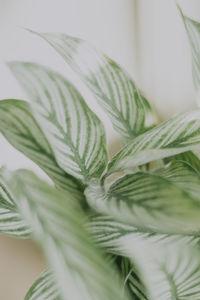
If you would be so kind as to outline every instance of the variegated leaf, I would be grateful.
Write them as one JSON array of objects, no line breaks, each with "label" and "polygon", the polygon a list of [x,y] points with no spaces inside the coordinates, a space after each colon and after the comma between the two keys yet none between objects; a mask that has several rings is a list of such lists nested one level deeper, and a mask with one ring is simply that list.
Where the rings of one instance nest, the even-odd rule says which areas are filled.
[{"label": "variegated leaf", "polygon": [[77,200],[83,201],[82,187],[80,183],[74,178],[63,171],[58,165],[56,161],[52,151],[45,137],[37,123],[32,115],[31,110],[28,103],[24,101],[18,100],[2,100],[0,103],[0,131],[8,141],[12,145],[18,150],[24,154],[38,165],[42,169],[46,172],[51,179],[55,182],[56,186],[63,189],[68,191],[76,196]]},{"label": "variegated leaf", "polygon": [[53,275],[50,271],[45,271],[40,275],[31,287],[25,297],[24,300],[60,300],[59,292],[58,288],[55,283],[55,279]]},{"label": "variegated leaf", "polygon": [[173,157],[166,159],[166,162],[168,162],[172,160],[179,161],[187,163],[193,168],[194,168],[196,172],[200,172],[200,152],[198,151],[193,151],[195,152],[188,151],[190,152],[185,152],[177,155]]},{"label": "variegated leaf", "polygon": [[124,138],[128,140],[142,133],[155,125],[156,121],[155,113],[152,109],[150,104],[141,94],[138,90],[135,84],[126,71],[115,62],[94,48],[88,43],[80,39],[63,34],[46,33],[44,34],[37,34],[46,40],[49,44],[53,46],[56,50],[79,76],[98,99],[100,104],[110,117],[114,127]]},{"label": "variegated leaf", "polygon": [[[48,263],[54,275],[56,285],[59,290],[60,299],[65,300],[71,299],[82,300],[98,300],[107,299],[109,300],[122,299],[122,285],[119,280],[117,272],[112,267],[109,260],[103,256],[100,250],[92,244],[91,238],[88,234],[85,228],[85,221],[80,208],[72,196],[67,191],[63,192],[57,190],[43,181],[39,180],[33,173],[26,171],[17,171],[13,173],[4,172],[4,177],[10,186],[18,201],[18,205],[24,218],[29,224],[33,232],[33,237],[41,247],[46,257]],[[123,300],[130,298],[124,292],[123,296]]]},{"label": "variegated leaf", "polygon": [[199,106],[200,104],[200,23],[185,16],[183,14],[179,5],[178,7],[181,15],[185,26],[189,41],[191,49],[192,57],[192,67],[194,84],[197,92],[197,102]]},{"label": "variegated leaf", "polygon": [[0,232],[11,236],[23,238],[26,238],[30,236],[31,230],[28,224],[23,218],[17,206],[15,197],[12,194],[1,175],[0,176]]},{"label": "variegated leaf", "polygon": [[127,286],[129,289],[133,300],[148,300],[146,290],[143,284],[138,276],[137,272],[134,265],[130,261],[130,260],[124,257],[120,257],[119,256],[118,261],[119,268],[124,279],[124,286]]},{"label": "variegated leaf", "polygon": [[193,246],[189,243],[186,242],[184,238],[177,238],[173,241],[165,240],[160,243],[153,243],[152,241],[139,237],[135,237],[128,237],[120,241],[120,246],[123,252],[131,258],[139,270],[139,274],[147,291],[148,299],[151,300],[170,300],[174,299],[189,300],[196,300],[200,299],[200,264],[199,247]]},{"label": "variegated leaf", "polygon": [[139,136],[132,141],[128,144],[113,158],[109,164],[107,176],[115,172],[122,170],[130,169],[131,170],[136,167],[150,162],[154,160],[162,159],[171,156],[188,151],[192,150],[196,150],[200,149],[200,109],[195,109],[197,110],[179,114],[166,121],[162,123],[158,126]]},{"label": "variegated leaf", "polygon": [[[112,217],[98,216],[93,216],[89,225],[89,227],[99,245],[107,249],[112,253],[129,257],[133,262],[134,267],[136,271],[136,275],[141,279],[144,285],[139,286],[140,295],[142,298],[143,291],[146,297],[151,300],[161,300],[181,299],[186,300],[190,299],[198,300],[200,295],[200,285],[199,278],[200,270],[199,263],[200,259],[199,252],[199,237],[162,234],[142,232],[136,228],[117,222]],[[138,286],[134,280],[133,288],[136,289]]]},{"label": "variegated leaf", "polygon": [[200,174],[186,163],[177,162],[173,162],[170,166],[152,173],[144,172],[138,172],[134,174],[129,174],[116,181],[106,192],[99,186],[89,187],[86,191],[86,196],[89,203],[96,211],[110,215],[125,223],[135,226],[141,230],[145,230],[150,232],[173,233],[194,234],[198,234],[200,230]]},{"label": "variegated leaf", "polygon": [[107,162],[107,153],[105,147],[105,136],[103,127],[100,121],[97,117],[88,107],[81,96],[72,84],[66,80],[60,75],[42,66],[36,64],[28,63],[12,62],[10,65],[12,71],[22,85],[29,96],[34,113],[35,118],[36,118],[53,150],[54,154],[59,165],[63,170],[86,183],[92,178],[99,177],[103,171]]}]

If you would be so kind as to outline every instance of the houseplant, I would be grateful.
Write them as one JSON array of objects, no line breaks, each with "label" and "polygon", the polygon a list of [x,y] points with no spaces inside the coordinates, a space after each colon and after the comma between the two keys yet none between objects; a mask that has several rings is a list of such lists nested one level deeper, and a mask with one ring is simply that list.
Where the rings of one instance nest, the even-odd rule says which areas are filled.
[{"label": "houseplant", "polygon": [[[110,118],[115,129],[121,136],[123,148],[108,162],[105,134],[101,122],[86,104],[76,88],[62,76],[51,70],[38,64],[19,62],[8,63],[10,68],[27,93],[28,101],[9,99],[0,101],[0,131],[13,146],[39,165],[51,179],[51,183],[44,182],[31,172],[26,170],[11,172],[2,167],[0,174],[0,229],[2,233],[21,238],[32,237],[40,246],[50,267],[36,280],[24,299],[83,299],[88,300],[113,299],[164,299],[200,299],[200,256],[199,252],[200,168],[199,154],[200,140],[200,109],[177,115],[158,125],[155,113],[127,73],[117,64],[82,40],[61,34],[36,34],[50,43],[86,84]],[[195,85],[199,91],[200,73],[200,53],[199,49],[200,25],[182,15],[191,45]]]}]

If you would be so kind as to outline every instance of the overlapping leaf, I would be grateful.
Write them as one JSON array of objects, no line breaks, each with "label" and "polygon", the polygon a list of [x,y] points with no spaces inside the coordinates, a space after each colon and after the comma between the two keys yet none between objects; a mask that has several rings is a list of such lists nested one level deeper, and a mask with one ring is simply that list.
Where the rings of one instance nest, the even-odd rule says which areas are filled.
[{"label": "overlapping leaf", "polygon": [[136,272],[135,267],[130,261],[130,260],[124,257],[120,257],[118,258],[119,262],[118,261],[119,268],[124,279],[124,286],[127,286],[129,289],[131,293],[132,299],[137,300],[147,300],[147,296],[145,287],[144,286],[141,281]]},{"label": "overlapping leaf", "polygon": [[50,271],[44,271],[46,272],[42,273],[31,287],[25,297],[24,300],[60,300],[59,291],[55,283],[55,279],[53,275]]},{"label": "overlapping leaf", "polygon": [[192,246],[186,242],[181,238],[177,238],[174,242],[166,240],[161,243],[154,244],[149,240],[132,236],[120,241],[121,247],[126,255],[129,255],[138,267],[140,275],[147,290],[148,298],[151,300],[167,300],[176,299],[189,300],[187,299],[196,300],[200,299],[200,259],[198,246]]},{"label": "overlapping leaf", "polygon": [[107,159],[107,155],[105,147],[105,134],[101,122],[96,116],[88,107],[81,96],[72,84],[67,81],[60,75],[42,66],[35,64],[14,62],[10,64],[11,69],[24,88],[30,98],[32,107],[36,118],[53,150],[57,161],[59,165],[63,170],[77,178],[87,182],[92,178],[98,177],[104,170]]},{"label": "overlapping leaf", "polygon": [[183,15],[183,14],[179,6],[178,7],[180,12],[185,26],[191,48],[192,58],[192,67],[194,84],[197,92],[197,98],[198,106],[200,103],[200,23],[193,20]]},{"label": "overlapping leaf", "polygon": [[98,243],[103,247],[116,254],[126,256],[132,259],[136,273],[142,281],[144,285],[137,285],[138,281],[133,281],[133,289],[137,291],[138,286],[140,295],[139,299],[147,299],[142,297],[146,297],[151,300],[191,299],[198,300],[200,295],[200,283],[199,279],[200,271],[199,241],[199,237],[172,235],[142,232],[136,228],[117,222],[112,217],[98,216],[94,216],[90,224],[90,229],[94,234]]},{"label": "overlapping leaf", "polygon": [[195,109],[197,110],[180,114],[162,123],[158,126],[139,136],[132,141],[128,144],[113,158],[109,164],[107,176],[114,172],[127,169],[132,169],[138,166],[149,162],[167,157],[191,150],[196,150],[200,148],[200,109]]},{"label": "overlapping leaf", "polygon": [[128,74],[115,62],[95,49],[88,43],[80,39],[63,34],[58,34],[48,33],[46,34],[38,34],[43,38],[48,41],[65,60],[87,85],[97,98],[100,104],[110,117],[115,129],[125,138],[128,140],[142,133],[151,127],[156,123],[156,117],[149,103],[141,94],[138,90],[135,84]]},{"label": "overlapping leaf", "polygon": [[74,178],[63,171],[58,165],[56,161],[52,151],[44,135],[33,117],[28,103],[20,100],[2,100],[0,103],[0,131],[5,137],[16,149],[20,151],[37,164],[40,168],[44,170],[55,183],[58,187],[68,191],[76,196],[77,200],[82,201],[83,197],[81,189],[81,184]]},{"label": "overlapping leaf", "polygon": [[200,152],[198,151],[193,151],[195,152],[188,151],[190,152],[185,152],[177,155],[173,157],[166,159],[166,161],[169,161],[174,160],[184,162],[189,164],[192,168],[196,170],[196,172],[200,172],[200,161],[199,156],[200,158]]},{"label": "overlapping leaf", "polygon": [[[40,245],[44,253],[55,278],[55,282],[60,292],[60,299],[65,300],[69,299],[86,300],[96,300],[107,299],[109,300],[122,299],[121,290],[122,292],[122,286],[115,270],[111,268],[110,263],[92,243],[90,237],[84,227],[84,219],[76,202],[70,194],[65,191],[65,194],[55,189],[39,179],[29,171],[17,171],[13,174],[4,171],[4,177],[15,194],[17,198],[20,209],[24,218],[30,225],[33,231],[33,237]],[[124,292],[123,300],[128,298]]]},{"label": "overlapping leaf", "polygon": [[191,167],[187,163],[175,162],[168,167],[152,173],[138,172],[134,174],[129,174],[116,181],[105,193],[102,188],[97,186],[88,188],[86,192],[87,199],[90,205],[99,212],[111,215],[124,222],[145,230],[154,232],[173,233],[198,234],[200,227],[200,175]]},{"label": "overlapping leaf", "polygon": [[27,223],[23,218],[16,204],[16,200],[7,186],[5,182],[2,177],[1,175],[0,178],[0,232],[8,235],[16,237],[25,238],[29,237],[31,230]]}]

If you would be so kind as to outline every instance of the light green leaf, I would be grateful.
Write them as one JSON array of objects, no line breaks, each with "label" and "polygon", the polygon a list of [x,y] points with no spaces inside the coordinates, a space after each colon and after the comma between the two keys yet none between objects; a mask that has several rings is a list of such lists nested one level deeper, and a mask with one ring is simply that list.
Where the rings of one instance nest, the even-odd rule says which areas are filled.
[{"label": "light green leaf", "polygon": [[175,235],[152,232],[144,231],[133,226],[125,224],[116,220],[115,218],[109,216],[103,215],[93,215],[90,219],[88,226],[88,230],[92,233],[93,237],[99,246],[105,249],[110,253],[116,255],[120,255],[118,256],[124,255],[123,249],[123,245],[122,241],[127,239],[137,238],[141,238],[148,241],[148,240],[152,243],[158,244],[167,243],[174,243],[176,240],[181,238],[185,243],[189,244],[194,247],[200,244],[200,239],[198,235],[197,237],[190,235]]},{"label": "light green leaf", "polygon": [[[198,300],[200,296],[200,274],[199,237],[162,234],[142,232],[136,228],[117,222],[113,218],[104,216],[93,216],[89,225],[90,230],[93,234],[100,246],[106,248],[112,253],[129,257],[133,262],[135,273],[143,281],[144,287],[139,290],[144,292],[149,300],[170,300],[174,299],[189,300]],[[135,289],[138,285],[134,284]]]},{"label": "light green leaf", "polygon": [[44,34],[37,34],[46,40],[57,51],[84,82],[98,99],[100,104],[110,117],[114,127],[125,139],[130,139],[142,133],[155,125],[156,121],[155,113],[153,111],[149,103],[141,94],[138,90],[135,84],[126,71],[115,62],[94,48],[88,43],[80,39],[63,34],[46,33]]},{"label": "light green leaf", "polygon": [[197,110],[179,114],[166,121],[162,123],[158,126],[139,136],[132,141],[128,144],[113,158],[109,164],[107,176],[115,172],[122,170],[130,169],[131,170],[136,167],[145,164],[154,160],[162,159],[171,156],[184,152],[192,150],[196,150],[200,148],[200,109],[195,109]]},{"label": "light green leaf", "polygon": [[5,234],[8,235],[16,237],[25,238],[29,237],[31,230],[27,223],[23,218],[16,204],[16,200],[12,194],[10,190],[3,179],[1,175],[0,177],[0,232]]},{"label": "light green leaf", "polygon": [[192,67],[194,84],[197,92],[197,103],[200,104],[200,23],[193,20],[183,15],[183,14],[180,7],[178,5],[178,8],[182,17],[185,26],[189,41],[191,49],[192,59]]},{"label": "light green leaf", "polygon": [[66,80],[60,75],[40,65],[28,63],[13,62],[9,64],[14,74],[22,85],[29,96],[35,117],[42,129],[53,150],[54,154],[59,165],[63,170],[86,183],[92,178],[99,177],[103,171],[107,162],[107,154],[105,146],[105,136],[103,127],[100,121],[97,117],[88,107],[81,96],[72,84]]},{"label": "light green leaf", "polygon": [[59,292],[57,287],[55,284],[55,279],[53,275],[50,271],[46,271],[42,273],[31,287],[25,297],[24,300],[60,300]]},{"label": "light green leaf", "polygon": [[200,161],[199,157],[200,157],[199,151],[193,151],[195,152],[188,151],[190,152],[185,152],[177,155],[168,159],[165,160],[168,161],[174,160],[184,162],[189,164],[192,168],[196,170],[196,172],[200,172]]},{"label": "light green leaf", "polygon": [[174,162],[170,166],[152,173],[138,172],[134,174],[129,174],[116,181],[105,193],[100,186],[91,187],[86,190],[86,195],[88,202],[96,211],[110,215],[123,222],[135,226],[141,230],[145,230],[150,232],[194,234],[199,234],[200,228],[200,175],[186,163]]},{"label": "light green leaf", "polygon": [[[92,244],[92,240],[85,228],[85,222],[80,209],[73,197],[67,192],[59,191],[40,180],[32,173],[26,171],[17,171],[13,174],[4,171],[4,177],[8,183],[16,197],[21,211],[24,218],[30,225],[33,231],[33,237],[40,245],[46,257],[48,263],[55,277],[55,281],[60,293],[60,298],[63,300],[74,299],[79,300],[99,300],[106,299],[111,300],[122,299],[121,293],[122,287],[116,271],[111,266],[109,260],[102,255],[100,250]],[[129,299],[124,293],[123,300]]]},{"label": "light green leaf", "polygon": [[170,300],[174,299],[189,300],[200,300],[200,256],[198,247],[193,247],[182,238],[177,239],[173,242],[165,239],[162,243],[155,243],[149,240],[138,237],[132,237],[127,237],[120,241],[121,247],[126,254],[133,260],[138,268],[140,276],[147,290],[147,295],[150,300]]},{"label": "light green leaf", "polygon": [[38,165],[42,169],[46,172],[56,185],[58,187],[68,191],[76,196],[77,200],[83,201],[82,187],[80,183],[74,178],[63,171],[58,165],[56,161],[52,151],[45,137],[37,123],[33,117],[30,109],[29,104],[24,101],[18,100],[2,100],[0,103],[0,131],[8,141],[12,145],[18,150],[24,154]]}]

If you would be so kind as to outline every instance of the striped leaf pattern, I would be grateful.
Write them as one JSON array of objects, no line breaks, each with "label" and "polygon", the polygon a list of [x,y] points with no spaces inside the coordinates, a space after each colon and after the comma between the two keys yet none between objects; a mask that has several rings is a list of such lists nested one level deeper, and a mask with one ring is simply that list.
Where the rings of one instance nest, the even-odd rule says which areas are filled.
[{"label": "striped leaf pattern", "polygon": [[11,69],[18,80],[22,85],[29,96],[36,120],[37,120],[53,150],[54,154],[59,165],[63,170],[86,183],[92,178],[98,177],[104,170],[107,160],[107,154],[105,146],[105,136],[103,127],[100,121],[92,111],[88,107],[81,96],[72,84],[66,80],[60,75],[42,66],[36,64],[28,63],[14,62],[10,64]]},{"label": "striped leaf pattern", "polygon": [[121,273],[124,278],[124,285],[128,287],[131,293],[132,299],[137,300],[147,300],[146,290],[140,279],[136,273],[135,271],[135,267],[133,265],[129,260],[129,259],[123,257],[119,257],[120,262],[118,262]]},{"label": "striped leaf pattern", "polygon": [[168,158],[166,159],[166,163],[174,160],[176,161],[180,161],[189,164],[196,172],[200,172],[200,152],[198,151],[193,151],[195,152],[188,151],[190,152],[185,152],[177,155],[173,157]]},{"label": "striped leaf pattern", "polygon": [[190,45],[191,49],[192,59],[192,67],[194,84],[197,92],[197,102],[199,106],[200,104],[200,23],[193,20],[183,15],[183,14],[180,7],[178,6],[181,15],[185,26]]},{"label": "striped leaf pattern", "polygon": [[12,145],[17,149],[33,161],[42,169],[46,172],[49,177],[53,180],[57,187],[68,191],[76,196],[77,200],[83,201],[83,197],[81,185],[77,180],[63,171],[58,165],[56,161],[52,151],[45,137],[37,123],[32,115],[31,110],[28,103],[24,101],[20,100],[4,100],[0,101],[0,131],[8,141]]},{"label": "striped leaf pattern", "polygon": [[93,237],[98,245],[106,249],[109,253],[120,256],[125,255],[123,251],[123,239],[125,240],[135,238],[146,240],[156,244],[169,243],[173,243],[177,240],[181,238],[185,243],[195,247],[200,244],[200,240],[199,236],[189,235],[175,235],[159,233],[154,232],[142,231],[141,229],[118,221],[114,218],[109,216],[103,215],[93,215],[90,219],[88,226],[88,230],[92,233]]},{"label": "striped leaf pattern", "polygon": [[99,103],[111,119],[114,127],[124,138],[128,140],[140,134],[155,125],[156,121],[155,114],[152,109],[149,102],[144,98],[138,90],[135,84],[126,71],[115,62],[94,48],[88,43],[80,39],[63,34],[57,34],[50,33],[46,34],[37,34],[46,40],[64,59],[90,89],[96,97]]},{"label": "striped leaf pattern", "polygon": [[174,242],[165,240],[162,243],[156,244],[149,240],[144,239],[140,237],[131,237],[121,240],[120,245],[121,249],[134,261],[139,270],[139,273],[147,290],[147,293],[149,300],[169,300],[173,299],[190,300],[196,300],[200,299],[200,263],[199,248],[196,246],[188,244],[183,238],[176,238]]},{"label": "striped leaf pattern", "polygon": [[90,230],[94,235],[99,245],[107,249],[112,253],[129,257],[133,262],[135,277],[143,280],[140,286],[136,280],[132,281],[134,290],[139,292],[139,299],[158,300],[156,299],[169,300],[174,299],[197,300],[200,292],[199,277],[200,268],[199,265],[199,237],[162,234],[143,232],[134,227],[129,226],[118,222],[112,218],[107,216],[93,216],[89,225]]},{"label": "striped leaf pattern", "polygon": [[138,166],[151,162],[151,161],[161,159],[178,154],[188,151],[193,150],[198,150],[200,147],[200,109],[195,109],[197,110],[179,114],[168,120],[162,123],[158,126],[139,136],[132,141],[128,144],[113,158],[109,164],[107,176],[115,172],[122,170],[129,169],[131,170]]},{"label": "striped leaf pattern", "polygon": [[[109,300],[122,299],[121,293],[122,289],[122,285],[114,268],[112,268],[109,260],[102,255],[100,250],[92,244],[91,238],[84,227],[85,221],[80,209],[76,202],[70,194],[66,192],[59,191],[40,180],[32,173],[26,171],[17,171],[14,173],[4,172],[4,177],[15,194],[17,198],[22,214],[29,224],[33,231],[33,237],[41,247],[55,278],[55,282],[60,292],[60,300],[72,299],[81,300],[98,300],[107,299]],[[125,292],[123,295],[123,300],[129,299]]]},{"label": "striped leaf pattern", "polygon": [[7,186],[2,177],[1,175],[0,178],[0,232],[5,234],[8,235],[16,237],[25,238],[29,237],[31,230],[27,223],[25,221],[20,213],[16,204],[16,202],[10,190]]},{"label": "striped leaf pattern", "polygon": [[59,300],[62,298],[60,298],[58,289],[55,283],[55,279],[53,275],[50,271],[46,271],[42,273],[31,287],[25,297],[24,300]]},{"label": "striped leaf pattern", "polygon": [[99,187],[91,187],[86,190],[86,196],[89,203],[96,211],[113,216],[119,220],[137,227],[137,228],[151,232],[193,234],[198,234],[200,227],[200,175],[191,167],[187,163],[173,162],[171,165],[162,169],[152,173],[144,172],[138,172],[134,174],[128,174],[117,181],[105,192]]}]

